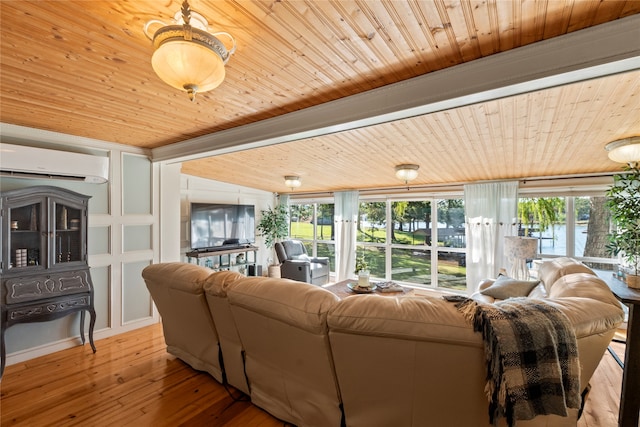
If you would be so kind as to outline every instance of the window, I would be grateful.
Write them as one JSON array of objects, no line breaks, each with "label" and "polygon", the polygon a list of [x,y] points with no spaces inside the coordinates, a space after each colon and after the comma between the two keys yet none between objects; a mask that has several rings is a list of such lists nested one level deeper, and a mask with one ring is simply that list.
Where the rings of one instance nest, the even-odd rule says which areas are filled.
[{"label": "window", "polygon": [[290,206],[289,218],[290,220],[290,236],[295,239],[304,240],[313,240],[314,236],[314,232],[312,224],[314,208],[313,204],[295,204]]},{"label": "window", "polygon": [[464,199],[425,199],[423,200],[405,200],[360,202],[360,208],[358,234],[358,256],[364,254],[373,278],[398,281],[419,285],[442,287],[458,290],[466,290],[464,207]]},{"label": "window", "polygon": [[392,201],[390,208],[392,221],[391,232],[393,248],[391,250],[391,264],[390,279],[396,281],[427,285],[432,285],[431,234],[432,226],[431,222],[432,214],[432,200],[422,200],[420,201]]},{"label": "window", "polygon": [[576,237],[574,240],[574,254],[576,257],[597,258],[610,258],[606,248],[608,241],[608,236],[611,231],[611,219],[609,210],[606,205],[606,197],[602,196],[598,197],[576,197],[574,200],[574,234]]},{"label": "window", "polygon": [[615,262],[607,252],[606,248],[611,227],[610,214],[606,206],[606,196],[602,195],[582,195],[570,196],[519,198],[519,234],[539,238],[538,253],[540,258],[559,256],[568,256],[581,260],[594,269],[603,270],[612,270]]},{"label": "window", "polygon": [[313,256],[324,257],[328,257],[330,261],[330,271],[335,271],[334,219],[334,203],[328,203],[320,204],[314,203],[306,204],[290,204],[290,237],[294,239],[301,240],[309,254]]},{"label": "window", "polygon": [[[410,200],[388,197],[361,195],[357,228],[357,258],[364,255],[373,280],[389,280],[466,292],[466,243],[464,199],[459,192],[445,197],[416,197]],[[595,269],[611,270],[617,261],[605,252],[611,226],[604,191],[566,192],[554,187],[551,193],[535,193],[530,189],[522,190],[518,206],[519,235],[539,238],[538,248],[539,258],[566,256],[575,257]],[[334,204],[314,202],[291,205],[291,236],[304,242],[309,253],[318,256],[328,256],[331,261],[331,272],[335,271]]]},{"label": "window", "polygon": [[466,241],[465,222],[464,199],[452,198],[437,200],[437,286],[449,289],[463,291],[467,289],[466,280]]},{"label": "window", "polygon": [[383,243],[386,241],[386,206],[385,202],[362,202],[360,204],[357,228],[357,241],[360,242]]},{"label": "window", "polygon": [[566,199],[563,197],[541,197],[539,198],[520,198],[518,202],[518,212],[519,224],[518,231],[520,236],[534,237],[539,239],[538,254],[557,255],[567,255]]}]

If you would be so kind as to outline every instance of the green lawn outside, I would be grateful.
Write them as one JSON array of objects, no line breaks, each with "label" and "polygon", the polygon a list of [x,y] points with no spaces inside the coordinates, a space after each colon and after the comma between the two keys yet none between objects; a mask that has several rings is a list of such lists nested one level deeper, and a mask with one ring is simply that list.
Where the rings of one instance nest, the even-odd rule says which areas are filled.
[{"label": "green lawn outside", "polygon": [[[430,249],[392,248],[392,279],[396,281],[431,285],[431,253]],[[466,290],[466,268],[457,261],[448,259],[447,254],[442,252],[443,256],[439,259],[438,268],[438,285],[449,289]],[[358,258],[363,252],[373,278],[385,278],[385,258],[386,248],[366,246],[358,246]],[[313,240],[313,224],[304,222],[292,222],[291,227],[291,237],[303,240]],[[384,243],[386,238],[386,229],[366,229],[364,233],[358,231],[358,241],[370,242]],[[420,245],[424,244],[424,235],[417,235],[404,231],[395,231],[396,244],[409,244]],[[333,245],[319,243],[317,255],[329,257],[331,262],[331,270],[335,272],[335,257]],[[329,240],[331,233],[331,225],[317,225],[317,235],[324,240]],[[311,253],[311,247],[307,244],[307,250]]]}]

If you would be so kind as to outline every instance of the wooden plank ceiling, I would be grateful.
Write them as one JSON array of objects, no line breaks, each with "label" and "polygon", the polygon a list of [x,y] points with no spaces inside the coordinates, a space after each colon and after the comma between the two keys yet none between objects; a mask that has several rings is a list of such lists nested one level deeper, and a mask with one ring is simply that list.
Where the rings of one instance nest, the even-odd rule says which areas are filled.
[{"label": "wooden plank ceiling", "polygon": [[[152,47],[142,28],[151,19],[169,20],[181,6],[178,0],[84,1],[5,1],[0,2],[1,39],[0,122],[152,149],[271,118],[614,20],[640,13],[640,1],[585,1],[581,0],[515,1],[436,0],[432,1],[190,1],[192,9],[207,17],[214,30],[231,32],[239,45],[227,65],[225,82],[212,92],[198,94],[196,102],[160,81],[150,66]],[[276,192],[286,192],[283,175],[301,175],[304,191],[315,191],[398,186],[392,170],[399,163],[420,163],[420,176],[412,184],[423,185],[483,180],[611,172],[621,167],[607,159],[602,147],[614,138],[640,134],[640,73],[632,72],[375,126],[183,163],[184,173]]]}]

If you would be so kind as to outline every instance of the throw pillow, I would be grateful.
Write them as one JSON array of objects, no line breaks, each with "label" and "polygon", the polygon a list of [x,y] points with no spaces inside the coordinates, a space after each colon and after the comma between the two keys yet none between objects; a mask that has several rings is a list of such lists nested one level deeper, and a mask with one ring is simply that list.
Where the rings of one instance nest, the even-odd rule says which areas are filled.
[{"label": "throw pillow", "polygon": [[482,290],[480,293],[498,299],[505,299],[515,297],[523,297],[528,295],[539,282],[538,280],[530,281],[517,280],[504,275],[500,275],[491,286]]}]

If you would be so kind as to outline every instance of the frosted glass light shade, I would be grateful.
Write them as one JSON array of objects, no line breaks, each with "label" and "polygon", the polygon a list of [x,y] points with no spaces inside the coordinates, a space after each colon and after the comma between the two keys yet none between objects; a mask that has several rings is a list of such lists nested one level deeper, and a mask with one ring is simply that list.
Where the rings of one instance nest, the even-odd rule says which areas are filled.
[{"label": "frosted glass light shade", "polygon": [[297,176],[285,176],[285,185],[289,188],[293,189],[301,186],[301,181],[299,177]]},{"label": "frosted glass light shade", "polygon": [[631,137],[619,140],[607,144],[605,148],[608,152],[608,157],[613,161],[628,164],[633,167],[637,167],[640,162],[640,136]]},{"label": "frosted glass light shade", "polygon": [[223,59],[215,52],[201,44],[191,41],[176,39],[166,41],[157,48],[152,57],[152,66],[157,75],[166,83],[177,89],[187,91],[189,87],[195,87],[195,92],[204,92],[214,89],[222,83],[225,77],[225,69]]},{"label": "frosted glass light shade", "polygon": [[419,166],[414,164],[403,164],[395,167],[395,176],[399,179],[405,182],[405,183],[414,179],[417,177],[418,173]]},{"label": "frosted glass light shade", "polygon": [[[236,46],[235,39],[229,34],[225,32],[212,33],[208,31],[208,22],[203,16],[196,12],[191,12],[188,1],[184,0],[181,9],[174,15],[173,24],[168,25],[158,20],[151,20],[144,26],[144,32],[153,43],[155,50],[151,60],[153,69],[162,81],[173,87],[187,92],[193,102],[197,93],[213,90],[222,83],[225,77],[225,65]],[[231,40],[232,46],[229,50],[219,39],[218,36],[223,36]],[[159,26],[161,27],[154,31]]]}]

